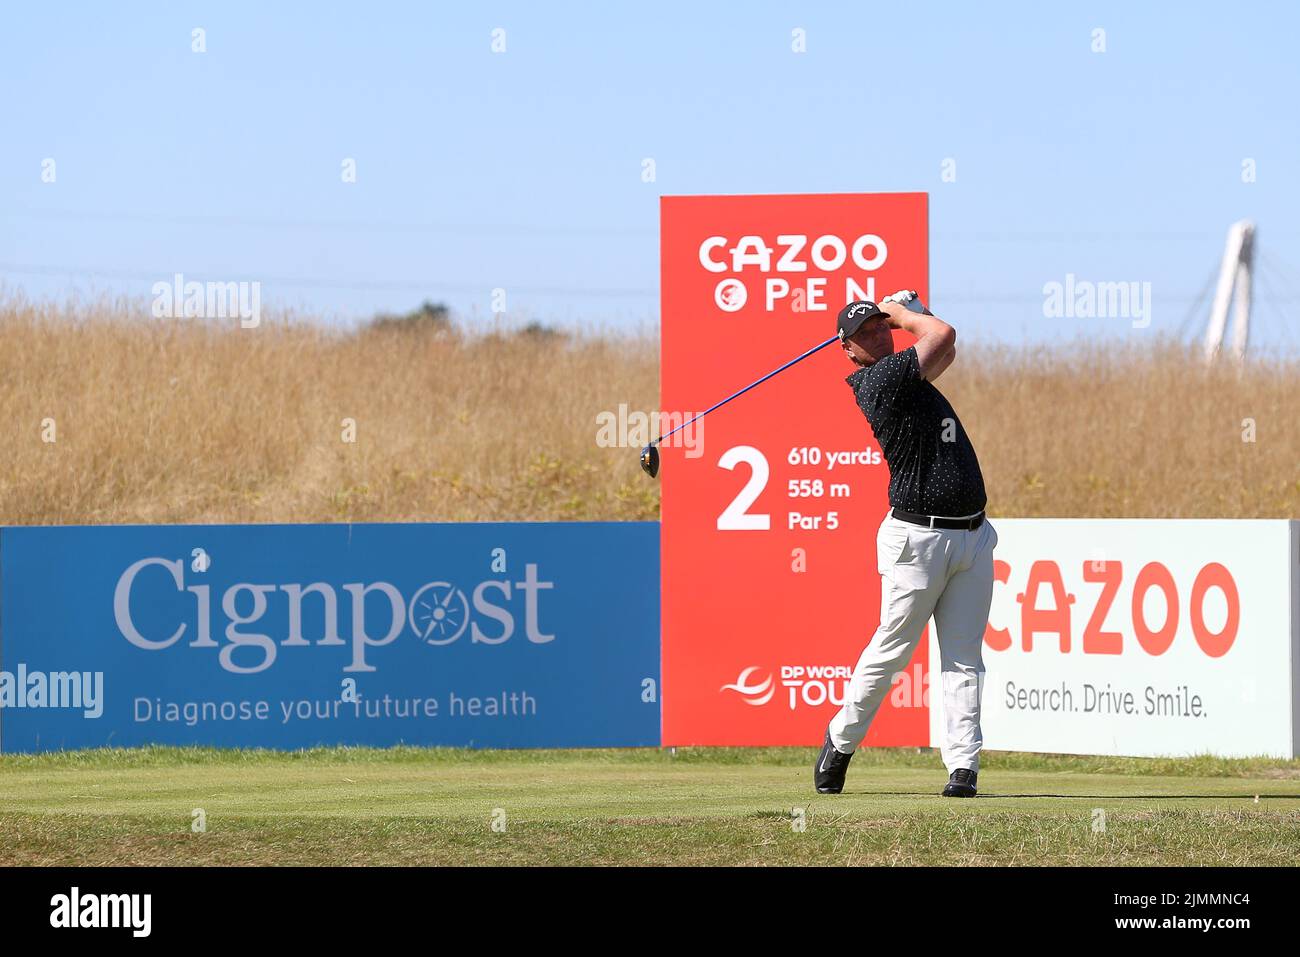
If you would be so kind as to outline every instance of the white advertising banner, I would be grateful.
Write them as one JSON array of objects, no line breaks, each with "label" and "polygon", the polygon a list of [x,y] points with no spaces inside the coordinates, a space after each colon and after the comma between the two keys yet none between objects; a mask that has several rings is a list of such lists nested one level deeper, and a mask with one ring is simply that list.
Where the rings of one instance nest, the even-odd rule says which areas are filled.
[{"label": "white advertising banner", "polygon": [[[993,600],[985,636],[982,723],[986,749],[1102,755],[1159,756],[1210,754],[1225,756],[1299,756],[1296,714],[1300,604],[1300,522],[1281,520],[1169,520],[993,519],[998,533]],[[931,696],[931,742],[937,746],[943,735],[940,694]],[[936,635],[930,623],[931,663],[940,661]]]}]

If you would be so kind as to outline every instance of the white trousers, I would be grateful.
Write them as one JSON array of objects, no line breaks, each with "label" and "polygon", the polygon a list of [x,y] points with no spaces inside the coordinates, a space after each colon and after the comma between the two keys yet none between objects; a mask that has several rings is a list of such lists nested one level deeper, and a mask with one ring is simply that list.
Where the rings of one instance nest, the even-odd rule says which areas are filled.
[{"label": "white trousers", "polygon": [[841,711],[830,722],[831,743],[840,751],[850,753],[859,746],[890,687],[892,676],[907,665],[929,618],[934,617],[941,660],[943,706],[946,736],[940,753],[949,772],[959,768],[978,770],[982,736],[980,728],[980,695],[983,675],[982,646],[990,606],[993,581],[993,552],[998,536],[987,519],[975,531],[934,529],[893,519],[891,511],[880,527],[877,540],[877,561],[882,584],[880,625],[857,662]]}]

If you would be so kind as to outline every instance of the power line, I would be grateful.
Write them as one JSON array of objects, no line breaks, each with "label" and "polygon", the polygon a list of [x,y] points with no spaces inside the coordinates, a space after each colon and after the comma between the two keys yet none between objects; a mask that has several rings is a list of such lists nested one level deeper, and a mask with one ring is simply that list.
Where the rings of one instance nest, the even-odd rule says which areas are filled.
[{"label": "power line", "polygon": [[[564,296],[599,298],[657,298],[657,291],[643,288],[564,287],[521,285],[498,280],[479,284],[451,283],[427,279],[407,279],[359,280],[259,275],[255,270],[223,270],[222,281],[228,281],[235,276],[252,278],[260,282],[304,288],[413,291],[427,293],[435,291],[486,295],[496,288],[504,288],[507,292],[529,295]],[[129,270],[60,266],[41,264],[0,263],[0,273],[67,276],[81,276],[128,281],[157,282],[170,282],[177,271],[198,282],[203,274],[174,269],[146,270]]]},{"label": "power line", "polygon": [[1191,329],[1191,325],[1202,310],[1211,290],[1214,286],[1217,278],[1218,270],[1217,266],[1210,268],[1205,282],[1201,290],[1191,304],[1178,328],[1175,338],[1182,340],[1186,338]]},{"label": "power line", "polygon": [[[19,208],[5,211],[2,215],[7,218],[141,223],[187,226],[326,231],[415,232],[494,236],[504,235],[537,236],[553,235],[658,238],[658,227],[624,228],[590,224],[565,225],[561,224],[350,220],[282,220],[221,214],[163,214],[116,210],[80,210],[53,208]],[[931,240],[999,244],[1062,242],[1066,243],[1115,242],[1209,242],[1217,238],[1213,232],[1188,230],[1140,231],[983,230],[979,231],[938,231],[930,234]],[[1277,232],[1269,234],[1281,238],[1300,238],[1300,232]]]},{"label": "power line", "polygon": [[494,223],[468,223],[425,221],[307,220],[281,220],[224,215],[200,214],[173,215],[112,211],[26,208],[5,211],[3,215],[8,218],[111,222],[127,222],[156,225],[165,225],[323,231],[424,233],[446,233],[458,235],[582,236],[658,238],[658,228],[636,229],[581,225],[553,225]]}]

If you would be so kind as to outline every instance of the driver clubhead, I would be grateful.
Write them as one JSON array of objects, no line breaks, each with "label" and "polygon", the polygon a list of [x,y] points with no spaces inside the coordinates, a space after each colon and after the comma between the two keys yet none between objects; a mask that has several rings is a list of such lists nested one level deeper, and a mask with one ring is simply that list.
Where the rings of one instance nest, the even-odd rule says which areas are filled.
[{"label": "driver clubhead", "polygon": [[640,456],[640,464],[642,469],[652,478],[656,477],[659,469],[659,453],[657,448],[653,445],[648,445],[642,449]]}]

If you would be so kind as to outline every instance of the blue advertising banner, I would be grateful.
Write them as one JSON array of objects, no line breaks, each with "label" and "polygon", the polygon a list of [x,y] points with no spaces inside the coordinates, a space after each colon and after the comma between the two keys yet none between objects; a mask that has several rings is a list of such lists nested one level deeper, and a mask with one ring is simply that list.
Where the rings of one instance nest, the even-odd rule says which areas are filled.
[{"label": "blue advertising banner", "polygon": [[657,746],[660,739],[659,674],[659,534],[657,522],[346,525],[23,527],[0,529],[0,750],[21,752],[158,743],[293,749],[323,744],[507,747]]}]

